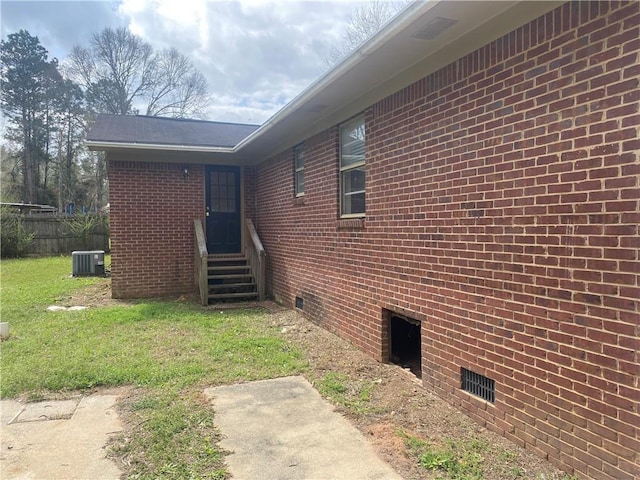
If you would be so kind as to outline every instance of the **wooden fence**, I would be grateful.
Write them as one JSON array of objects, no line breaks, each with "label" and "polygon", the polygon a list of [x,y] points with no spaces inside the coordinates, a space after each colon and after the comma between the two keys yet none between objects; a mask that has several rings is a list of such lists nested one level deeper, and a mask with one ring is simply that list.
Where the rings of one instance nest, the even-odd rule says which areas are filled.
[{"label": "wooden fence", "polygon": [[21,220],[25,231],[34,234],[33,240],[27,249],[26,255],[33,256],[48,256],[65,254],[69,255],[74,251],[98,250],[109,251],[109,231],[108,220],[107,216],[90,214],[73,216],[44,214],[45,215],[22,215]]}]

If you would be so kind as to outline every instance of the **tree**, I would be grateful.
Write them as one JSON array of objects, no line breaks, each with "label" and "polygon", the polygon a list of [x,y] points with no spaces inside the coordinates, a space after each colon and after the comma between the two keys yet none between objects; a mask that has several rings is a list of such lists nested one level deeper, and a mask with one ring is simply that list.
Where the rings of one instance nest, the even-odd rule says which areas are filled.
[{"label": "tree", "polygon": [[154,65],[155,71],[151,78],[151,85],[148,95],[147,115],[158,116],[162,115],[178,118],[196,116],[202,113],[202,107],[209,104],[209,97],[207,91],[207,83],[203,74],[195,68],[189,59],[173,48],[161,51],[155,58]]},{"label": "tree", "polygon": [[38,38],[30,35],[27,31],[21,30],[17,33],[11,34],[0,43],[0,58],[2,69],[0,80],[0,105],[9,122],[8,138],[21,146],[18,160],[21,165],[23,185],[22,200],[29,203],[39,203],[45,196],[41,189],[40,167],[48,162],[50,98],[61,78],[59,73],[57,59],[48,60],[48,52],[40,43]]},{"label": "tree", "polygon": [[0,201],[5,202],[20,202],[23,197],[23,185],[21,173],[21,166],[20,161],[21,153],[10,147],[4,144],[0,146],[0,184],[2,188],[0,190]]},{"label": "tree", "polygon": [[326,59],[325,60],[328,66],[333,66],[339,62],[381,29],[392,17],[407,5],[408,0],[391,2],[382,0],[372,0],[355,9],[351,15],[342,37],[340,43],[332,46]]},{"label": "tree", "polygon": [[85,109],[83,92],[80,87],[69,79],[65,79],[60,85],[57,97],[58,103],[58,109],[56,147],[57,153],[56,161],[57,171],[57,203],[60,209],[72,201],[77,200],[78,186],[76,167],[76,154],[84,137],[84,117]]},{"label": "tree", "polygon": [[147,92],[151,84],[150,77],[153,70],[152,47],[124,28],[115,29],[107,28],[100,33],[93,35],[89,49],[75,45],[71,53],[72,70],[87,90],[87,95],[94,105],[103,110],[99,113],[128,114],[133,112],[133,101]]},{"label": "tree", "polygon": [[61,107],[61,94],[64,84],[62,77],[58,69],[58,64],[56,59],[47,65],[47,69],[43,79],[44,93],[42,100],[42,114],[39,131],[40,135],[40,141],[36,143],[41,146],[41,180],[38,185],[39,189],[39,203],[51,203],[52,196],[50,191],[48,182],[54,157],[52,151],[53,147],[52,142],[52,137],[57,129],[57,120],[59,117],[59,111]]},{"label": "tree", "polygon": [[[205,78],[193,65],[191,61],[175,49],[167,49],[155,54],[151,46],[125,28],[114,29],[108,28],[93,36],[88,48],[74,46],[70,56],[70,75],[84,87],[87,107],[91,113],[137,114],[140,109],[148,115],[158,116],[185,117],[201,116],[210,102]],[[85,174],[84,188],[93,192],[98,207],[106,204],[106,168],[104,154],[96,153],[81,163],[81,169]]]},{"label": "tree", "polygon": [[137,113],[139,107],[145,109],[147,115],[161,115],[177,117],[198,116],[209,103],[206,81],[189,59],[174,49],[164,50],[155,54],[151,46],[125,28],[114,29],[108,28],[94,35],[88,48],[74,47],[70,56],[73,74],[86,89],[87,102],[92,110],[98,113],[125,114]]}]

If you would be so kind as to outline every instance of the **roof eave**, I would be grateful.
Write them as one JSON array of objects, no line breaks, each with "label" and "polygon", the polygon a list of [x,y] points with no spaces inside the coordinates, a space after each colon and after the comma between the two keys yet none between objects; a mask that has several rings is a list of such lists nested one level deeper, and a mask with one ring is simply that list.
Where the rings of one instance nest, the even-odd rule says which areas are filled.
[{"label": "roof eave", "polygon": [[250,144],[256,139],[268,133],[273,126],[311,101],[316,95],[327,87],[340,79],[345,73],[352,69],[387,40],[395,35],[409,24],[417,11],[426,10],[437,4],[439,0],[432,0],[427,2],[413,2],[390,20],[381,31],[371,37],[362,45],[349,54],[335,66],[326,72],[264,123],[260,127],[245,138],[236,146],[236,150],[240,150],[246,145]]},{"label": "roof eave", "polygon": [[[235,147],[207,147],[183,145],[152,145],[136,143],[130,144],[111,142],[87,141],[87,145],[94,150],[104,149],[117,150],[129,149],[219,153],[232,155],[235,160],[256,164],[360,112],[384,98],[493,40],[562,4],[565,0],[538,1],[506,0],[498,2],[449,2],[442,0],[414,1],[390,21],[382,30],[331,70],[327,72],[258,128],[239,142]],[[428,22],[440,18],[454,20],[451,28],[426,41],[418,35]]]},{"label": "roof eave", "polygon": [[[235,149],[249,156],[267,158],[343,121],[418,80],[562,4],[565,0],[536,1],[508,0],[497,2],[449,2],[445,0],[429,0],[425,2],[416,1],[396,16],[378,33],[334,68],[320,78],[250,135],[239,143]],[[450,28],[438,34],[431,40],[423,40],[417,35],[424,26],[440,17],[456,19]],[[321,110],[315,111],[315,106],[323,106]],[[380,71],[381,64],[386,74]]]}]

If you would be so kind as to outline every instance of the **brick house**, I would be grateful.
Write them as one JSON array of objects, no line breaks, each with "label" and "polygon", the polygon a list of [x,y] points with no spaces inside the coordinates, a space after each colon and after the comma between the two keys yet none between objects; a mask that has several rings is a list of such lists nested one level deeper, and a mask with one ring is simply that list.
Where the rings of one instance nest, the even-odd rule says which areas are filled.
[{"label": "brick house", "polygon": [[[266,293],[347,339],[377,359],[407,364],[426,387],[470,414],[471,418],[582,478],[631,479],[640,477],[639,246],[639,98],[640,2],[430,2],[411,5],[364,46],[324,76],[261,127],[138,117],[99,117],[89,137],[89,147],[107,152],[112,222],[112,283],[114,297],[137,297],[189,292],[208,269],[203,253],[223,261],[210,268],[228,274],[236,254],[263,266]],[[261,295],[260,288],[216,290],[216,285],[240,285],[239,275],[261,276],[255,265],[250,272],[199,285],[205,302],[211,292]]]}]

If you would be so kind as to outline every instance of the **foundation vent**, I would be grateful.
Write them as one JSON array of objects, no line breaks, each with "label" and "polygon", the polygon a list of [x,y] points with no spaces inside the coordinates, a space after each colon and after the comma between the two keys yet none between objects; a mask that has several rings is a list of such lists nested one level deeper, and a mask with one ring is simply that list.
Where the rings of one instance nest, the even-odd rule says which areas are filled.
[{"label": "foundation vent", "polygon": [[304,304],[304,299],[296,296],[295,299],[295,307],[298,309],[303,310]]},{"label": "foundation vent", "polygon": [[495,402],[495,381],[484,376],[463,368],[461,370],[462,390],[466,391],[487,401],[493,403]]}]

